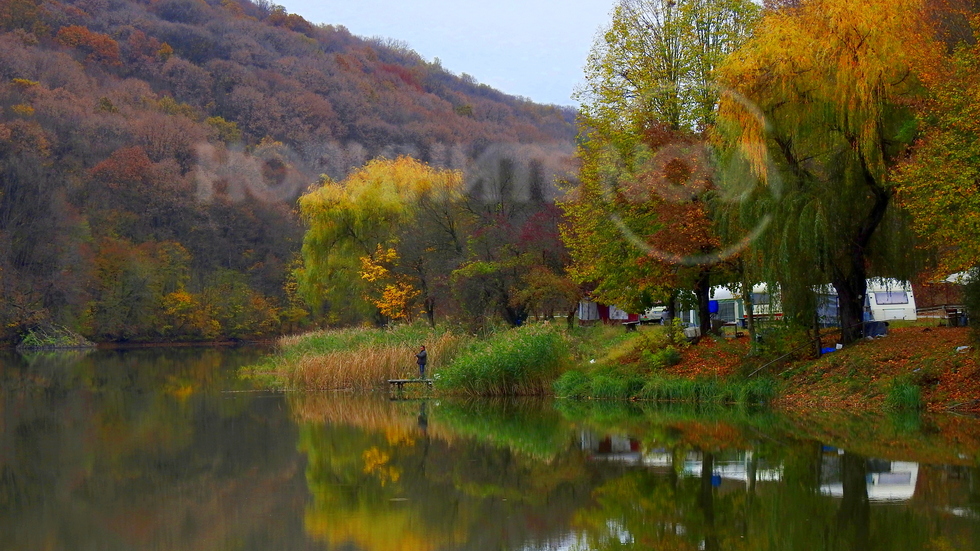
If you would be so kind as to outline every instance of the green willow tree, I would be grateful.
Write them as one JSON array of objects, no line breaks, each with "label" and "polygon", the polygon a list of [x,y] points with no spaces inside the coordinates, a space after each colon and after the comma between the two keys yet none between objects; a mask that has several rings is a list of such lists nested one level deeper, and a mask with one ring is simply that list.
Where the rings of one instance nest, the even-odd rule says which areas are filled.
[{"label": "green willow tree", "polygon": [[657,301],[668,302],[671,314],[679,288],[693,288],[697,297],[703,334],[709,329],[708,296],[711,270],[717,265],[719,240],[713,235],[705,201],[713,185],[711,155],[704,145],[704,137],[713,124],[719,96],[714,74],[716,66],[747,37],[759,10],[753,2],[740,0],[622,0],[615,10],[610,28],[595,44],[586,68],[586,84],[581,91],[583,134],[579,151],[583,164],[580,184],[562,204],[569,221],[562,231],[574,262],[571,272],[579,281],[593,285],[595,298],[635,311]]},{"label": "green willow tree", "polygon": [[[303,244],[303,266],[295,270],[300,292],[316,311],[327,314],[327,320],[332,323],[351,322],[370,317],[383,321],[378,315],[388,307],[378,302],[410,295],[421,303],[400,305],[398,311],[421,309],[433,324],[439,278],[448,279],[450,258],[462,252],[464,217],[460,206],[462,199],[462,176],[458,171],[434,169],[409,157],[400,157],[394,160],[374,159],[340,183],[324,177],[319,186],[300,198],[300,212],[308,227]],[[372,277],[372,267],[382,267],[386,277]]]},{"label": "green willow tree", "polygon": [[909,106],[922,96],[922,87],[914,69],[913,55],[927,55],[936,48],[918,0],[871,0],[865,3],[842,0],[808,0],[795,7],[769,10],[753,38],[727,60],[720,72],[728,92],[722,102],[719,127],[728,153],[747,163],[746,178],[726,177],[726,191],[747,198],[727,212],[729,227],[752,227],[767,221],[767,230],[751,245],[766,281],[780,286],[783,310],[804,322],[813,322],[815,288],[831,283],[838,294],[844,345],[860,337],[868,276],[911,278],[917,271],[917,258],[905,215],[895,207],[892,171],[916,135],[916,122]]}]

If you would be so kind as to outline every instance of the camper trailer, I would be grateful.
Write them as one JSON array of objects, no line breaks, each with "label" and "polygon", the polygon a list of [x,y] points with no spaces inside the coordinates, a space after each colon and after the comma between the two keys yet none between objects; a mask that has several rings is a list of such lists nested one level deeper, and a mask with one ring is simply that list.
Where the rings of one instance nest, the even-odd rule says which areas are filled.
[{"label": "camper trailer", "polygon": [[907,282],[892,279],[868,280],[867,297],[865,303],[872,321],[907,320],[917,320],[915,301],[911,285]]},{"label": "camper trailer", "polygon": [[[868,321],[916,320],[916,305],[911,285],[907,282],[892,279],[868,280],[866,303]],[[713,317],[729,324],[733,323],[743,325],[747,316],[741,294],[737,294],[725,287],[715,287],[711,289],[709,309]],[[752,294],[753,311],[756,318],[762,321],[782,319],[782,314],[778,293],[771,294],[765,284],[758,284],[753,287]],[[829,285],[817,290],[818,306],[818,318],[822,327],[837,326],[839,318],[837,296],[833,288]],[[695,310],[678,312],[685,324],[696,324],[697,315]]]}]

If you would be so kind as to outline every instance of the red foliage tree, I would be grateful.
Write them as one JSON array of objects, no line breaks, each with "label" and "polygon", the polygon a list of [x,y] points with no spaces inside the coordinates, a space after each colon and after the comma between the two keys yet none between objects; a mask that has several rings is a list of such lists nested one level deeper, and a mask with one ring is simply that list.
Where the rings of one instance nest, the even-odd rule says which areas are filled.
[{"label": "red foliage tree", "polygon": [[56,38],[63,45],[77,49],[87,54],[86,61],[100,63],[112,66],[121,66],[120,51],[118,43],[106,34],[93,32],[84,26],[74,25],[61,28],[58,32]]}]

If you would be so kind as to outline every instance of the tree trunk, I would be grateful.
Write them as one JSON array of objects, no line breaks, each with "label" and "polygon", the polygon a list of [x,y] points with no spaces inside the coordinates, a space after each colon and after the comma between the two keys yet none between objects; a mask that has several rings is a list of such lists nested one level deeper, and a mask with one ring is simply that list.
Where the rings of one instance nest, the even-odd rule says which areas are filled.
[{"label": "tree trunk", "polygon": [[711,322],[709,309],[710,291],[710,269],[705,267],[699,272],[697,281],[695,282],[694,291],[696,295],[698,303],[698,309],[699,325],[701,336],[706,336],[710,334],[711,330]]},{"label": "tree trunk", "polygon": [[847,543],[841,547],[853,549],[865,549],[869,548],[870,524],[870,507],[867,486],[867,458],[846,451],[841,457],[841,476],[843,493],[837,517],[838,524],[837,537]]},{"label": "tree trunk", "polygon": [[666,306],[667,324],[672,324],[674,319],[677,315],[677,300],[678,294],[675,290],[674,292],[672,292],[669,300]]},{"label": "tree trunk", "polygon": [[699,504],[702,510],[704,517],[704,525],[705,529],[703,549],[707,551],[713,551],[719,549],[719,542],[716,531],[715,522],[715,509],[713,479],[712,481],[713,471],[714,455],[710,453],[702,453],[702,466],[700,484]]},{"label": "tree trunk", "polygon": [[865,181],[874,198],[870,211],[857,229],[851,242],[847,257],[844,261],[847,267],[836,267],[833,272],[833,285],[838,294],[839,308],[841,319],[841,344],[846,345],[854,342],[863,336],[863,317],[867,286],[867,250],[873,236],[884,217],[892,194],[879,185],[868,167],[868,162],[862,157],[862,166]]},{"label": "tree trunk", "polygon": [[435,302],[434,298],[427,296],[424,301],[425,309],[425,314],[428,321],[430,327],[435,328],[434,314]]},{"label": "tree trunk", "polygon": [[753,347],[756,341],[756,331],[754,313],[754,304],[752,298],[752,288],[747,282],[743,280],[743,306],[745,311],[746,321],[746,326],[750,344],[750,347]]},{"label": "tree trunk", "polygon": [[857,273],[847,277],[835,278],[833,285],[837,293],[839,305],[839,310],[841,321],[841,336],[840,343],[847,346],[863,337],[863,319],[865,299],[867,284],[863,267]]}]

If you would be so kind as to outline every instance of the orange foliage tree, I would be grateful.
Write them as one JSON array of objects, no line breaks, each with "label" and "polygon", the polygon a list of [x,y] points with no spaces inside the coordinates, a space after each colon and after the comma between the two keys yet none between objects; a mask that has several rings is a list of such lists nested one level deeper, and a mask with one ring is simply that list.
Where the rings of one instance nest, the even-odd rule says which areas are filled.
[{"label": "orange foliage tree", "polygon": [[87,54],[86,61],[97,62],[112,66],[121,66],[119,44],[108,35],[91,31],[86,27],[78,25],[72,25],[61,28],[55,38],[63,45],[77,49]]},{"label": "orange foliage tree", "polygon": [[713,81],[716,66],[745,39],[759,9],[754,3],[739,1],[622,0],[616,8],[610,28],[596,41],[586,69],[586,85],[580,93],[583,103],[583,134],[579,149],[583,162],[581,183],[562,205],[569,219],[562,233],[573,258],[572,274],[578,281],[594,286],[593,297],[636,313],[656,302],[666,303],[672,316],[680,288],[692,290],[697,302],[702,332],[710,330],[708,304],[711,273],[720,271],[722,256],[715,254],[721,242],[713,233],[712,222],[705,204],[715,183],[705,137],[714,122],[718,91]]},{"label": "orange foliage tree", "polygon": [[[914,230],[938,256],[938,264],[932,275],[941,280],[951,273],[968,270],[980,265],[980,242],[975,238],[980,232],[980,195],[976,186],[980,178],[980,144],[976,138],[980,133],[980,51],[980,15],[965,2],[939,3],[941,12],[932,14],[949,42],[948,54],[936,59],[923,59],[919,69],[928,92],[927,100],[917,105],[922,134],[909,158],[898,167],[896,176],[898,201],[911,215]],[[951,28],[958,18],[957,33]]]}]

